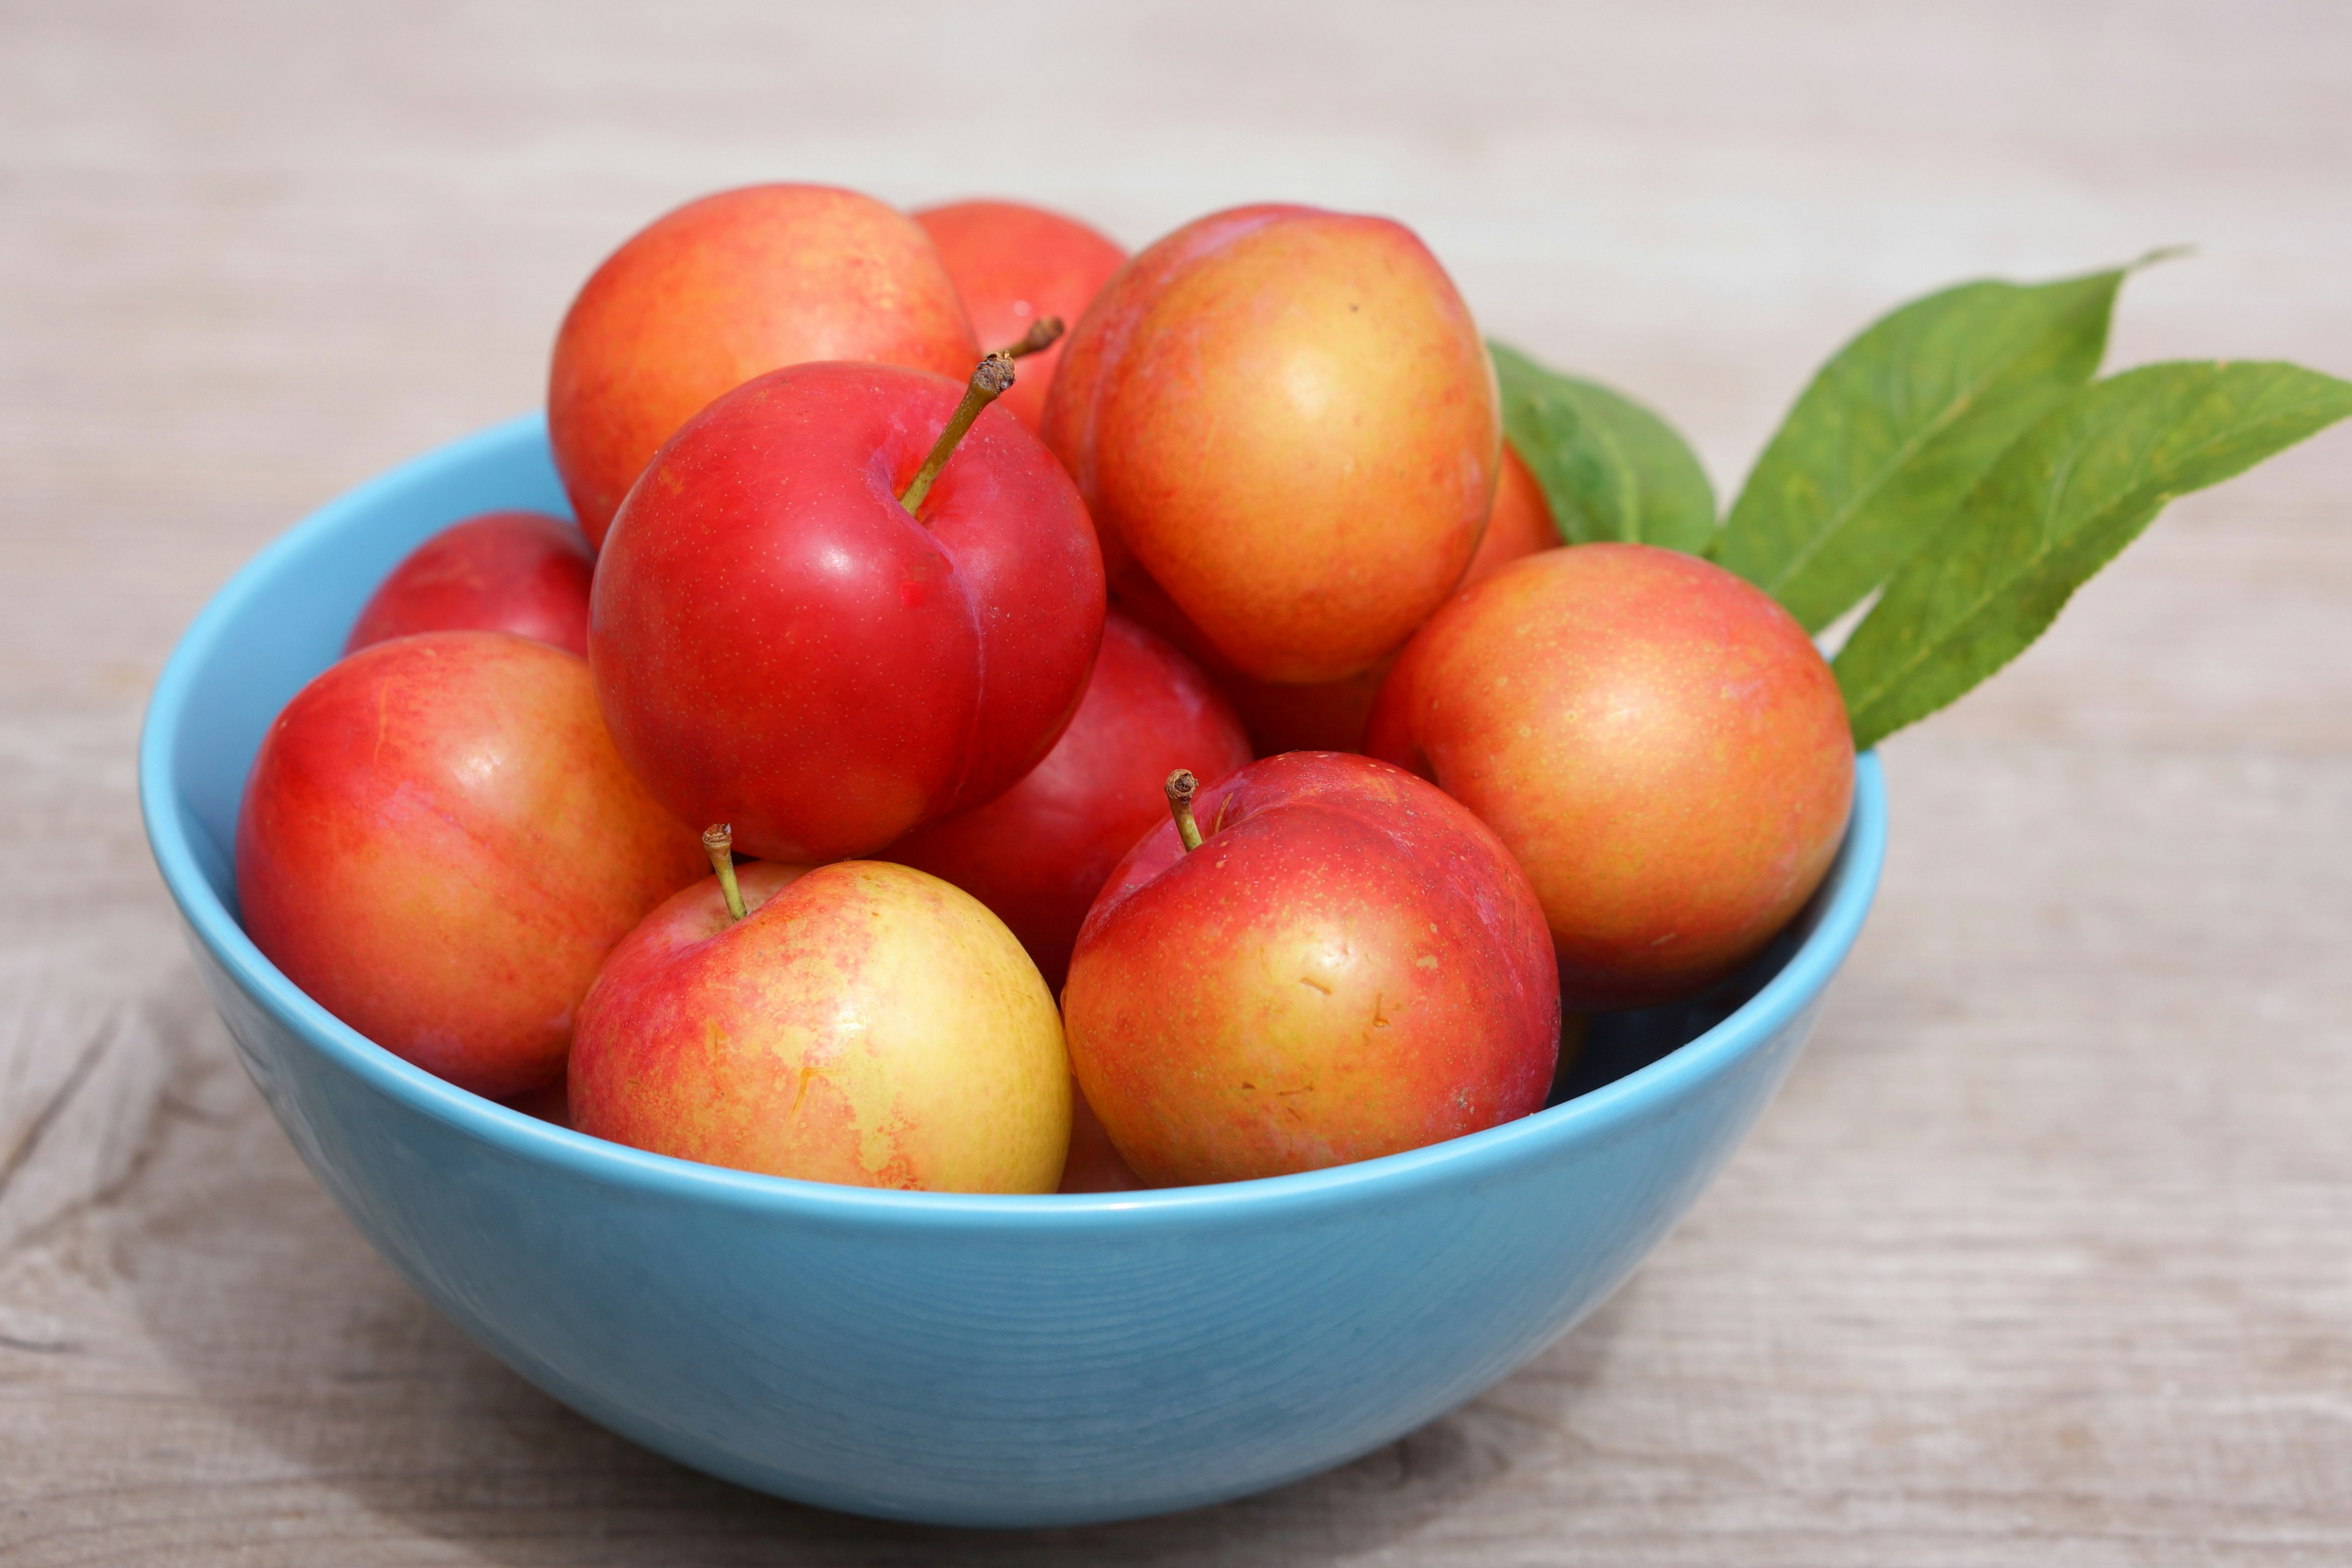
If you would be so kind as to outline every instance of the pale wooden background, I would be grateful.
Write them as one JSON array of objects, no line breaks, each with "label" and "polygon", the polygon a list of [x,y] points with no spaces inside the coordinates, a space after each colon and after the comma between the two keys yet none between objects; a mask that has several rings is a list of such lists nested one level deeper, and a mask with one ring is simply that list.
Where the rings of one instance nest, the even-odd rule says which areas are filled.
[{"label": "pale wooden background", "polygon": [[317,1191],[234,1066],[181,950],[136,823],[131,753],[143,696],[179,629],[238,563],[310,506],[403,456],[532,404],[568,292],[627,229],[691,193],[753,177],[825,177],[908,203],[994,191],[1066,205],[1136,243],[1213,205],[1273,195],[1395,213],[1427,235],[1493,331],[1662,404],[1732,483],[1817,359],[1878,309],[1961,275],[2052,276],[2186,240],[2203,251],[2129,284],[2114,358],[2282,355],[2352,374],[2352,16],[2343,5],[1570,5],[1347,4],[545,6],[7,4],[0,5],[0,1554],[14,1563],[2326,1563],[2352,1556],[2352,431],[2340,430],[2166,518],[1998,685],[1889,747],[1895,840],[1883,899],[1810,1053],[1742,1155],[1617,1300],[1518,1377],[1379,1457],[1274,1495],[1174,1520],[1039,1539],[893,1530],[768,1501],[657,1461],[553,1405],[466,1342],[394,1280]]}]

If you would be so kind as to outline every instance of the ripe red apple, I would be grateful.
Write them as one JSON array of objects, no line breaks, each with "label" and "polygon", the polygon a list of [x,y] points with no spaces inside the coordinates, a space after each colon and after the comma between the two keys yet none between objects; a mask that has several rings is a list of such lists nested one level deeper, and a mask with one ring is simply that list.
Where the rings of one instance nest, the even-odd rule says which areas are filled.
[{"label": "ripe red apple", "polygon": [[1255,679],[1295,683],[1330,681],[1360,672],[1400,646],[1461,581],[1486,521],[1500,461],[1501,427],[1494,372],[1469,313],[1442,268],[1411,231],[1391,221],[1292,206],[1254,206],[1201,218],[1140,252],[1106,287],[1071,333],[1049,396],[1043,434],[1075,478],[1104,540],[1115,586],[1137,567],[1158,584],[1228,662]]},{"label": "ripe red apple", "polygon": [[1052,998],[1013,935],[976,900],[938,879],[899,865],[850,860],[810,870],[775,863],[749,864],[739,872],[744,918],[731,918],[719,880],[711,878],[667,901],[614,949],[583,1005],[569,1074],[571,1116],[577,1130],[656,1152],[770,1174],[867,1186],[965,1192],[1053,1192],[1061,1174],[1070,1132],[1069,1071]]},{"label": "ripe red apple", "polygon": [[1843,837],[1851,801],[1854,757],[1844,707],[1832,673],[1800,625],[1761,591],[1711,563],[1675,551],[1637,544],[1591,544],[1530,555],[1448,604],[1411,642],[1379,695],[1369,749],[1432,778],[1494,829],[1535,884],[1559,952],[1564,1003],[1572,1010],[1644,1006],[1699,989],[1745,964],[1797,911],[1823,877]]},{"label": "ripe red apple", "polygon": [[857,193],[820,185],[774,184],[721,192],[689,203],[646,226],[598,267],[572,304],[555,342],[549,390],[549,432],[555,460],[590,545],[597,549],[626,492],[661,444],[709,401],[764,372],[806,361],[858,359],[962,377],[981,353],[953,285],[929,237],[906,215]]},{"label": "ripe red apple", "polygon": [[1364,757],[1296,752],[1260,761],[1198,795],[1198,848],[1177,824],[1163,825],[1138,845],[1108,883],[1081,930],[1063,1001],[1071,1061],[1084,1091],[1124,1159],[1153,1185],[1234,1180],[1307,1170],[1395,1152],[1493,1126],[1539,1109],[1552,1079],[1560,1035],[1558,984],[1540,906],[1502,845],[1462,806],[1410,773]]},{"label": "ripe red apple", "polygon": [[370,646],[332,666],[296,694],[264,737],[247,785],[236,833],[235,858],[243,926],[261,952],[328,1011],[387,1049],[463,1087],[492,1098],[520,1094],[561,1075],[578,1005],[609,949],[662,899],[693,880],[704,859],[695,835],[661,809],[619,759],[599,718],[587,665],[577,657],[505,632],[462,630],[422,634]]},{"label": "ripe red apple", "polygon": [[592,598],[591,657],[602,706],[620,751],[662,801],[687,821],[729,821],[746,853],[814,863],[876,851],[920,826],[1000,795],[1045,756],[1079,703],[1101,633],[1105,600],[1099,552],[1076,491],[1043,445],[1000,408],[982,411],[911,514],[899,500],[959,405],[957,387],[940,378],[880,365],[818,363],[770,373],[711,404],[667,445],[619,514],[601,556]]},{"label": "ripe red apple", "polygon": [[1219,780],[1251,761],[1248,742],[1232,710],[1197,668],[1173,648],[1120,615],[1110,614],[1085,697],[1059,742],[1024,778],[993,801],[918,831],[891,847],[885,858],[932,872],[976,896],[1015,932],[1052,989],[1059,992],[1080,925],[1107,878],[1143,833],[1168,818],[1163,783],[1172,770],[1188,765],[1204,781]]},{"label": "ripe red apple", "polygon": [[457,629],[505,630],[585,657],[593,557],[576,526],[541,512],[515,510],[487,513],[463,521],[429,538],[394,568],[363,606],[346,642],[346,653],[377,642],[425,631]]},{"label": "ripe red apple", "polygon": [[[1120,585],[1117,604],[1183,649],[1205,668],[1239,713],[1258,757],[1291,751],[1362,751],[1372,706],[1394,657],[1385,658],[1359,674],[1323,683],[1286,684],[1255,679],[1226,663],[1155,583],[1132,572]],[[1457,592],[1468,588],[1523,555],[1559,545],[1559,536],[1539,488],[1517,455],[1505,444],[1501,479],[1486,531]]]},{"label": "ripe red apple", "polygon": [[[935,242],[982,345],[993,349],[1013,343],[1048,317],[1074,323],[1127,258],[1124,248],[1086,224],[1047,210],[1005,200],[971,200],[917,211],[912,215]],[[1058,343],[1023,358],[1021,379],[1003,398],[1003,405],[1033,432],[1040,427],[1046,395],[1062,351]]]}]

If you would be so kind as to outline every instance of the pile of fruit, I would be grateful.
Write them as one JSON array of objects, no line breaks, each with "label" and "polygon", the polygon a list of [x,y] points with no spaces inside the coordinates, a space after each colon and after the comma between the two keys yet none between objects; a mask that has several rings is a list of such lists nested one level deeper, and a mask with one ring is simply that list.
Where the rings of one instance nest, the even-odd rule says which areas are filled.
[{"label": "pile of fruit", "polygon": [[[593,273],[562,323],[549,386],[549,437],[578,522],[509,511],[458,521],[402,563],[359,616],[345,656],[289,702],[257,752],[234,852],[245,928],[290,980],[364,1036],[451,1082],[641,1149],[779,1175],[888,1187],[1028,1193],[1224,1181],[1320,1168],[1461,1136],[1538,1110],[1582,1016],[1684,997],[1738,972],[1806,903],[1842,842],[1861,745],[1949,701],[2017,653],[2162,505],[2352,412],[2352,386],[2288,365],[2162,365],[2095,381],[2121,269],[2038,286],[1974,283],[1905,306],[1846,346],[1804,394],[1726,517],[1681,438],[1639,404],[1483,342],[1452,280],[1413,233],[1390,220],[1266,205],[1202,217],[1131,257],[1075,220],[994,201],[906,215],[853,192],[774,184],[705,197],[639,231]],[[1831,664],[1813,637],[1877,596]]]}]

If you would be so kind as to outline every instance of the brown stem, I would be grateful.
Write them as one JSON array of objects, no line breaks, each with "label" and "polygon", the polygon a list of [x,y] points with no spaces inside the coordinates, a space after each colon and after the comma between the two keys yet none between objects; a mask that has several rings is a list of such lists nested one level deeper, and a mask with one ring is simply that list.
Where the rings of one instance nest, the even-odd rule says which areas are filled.
[{"label": "brown stem", "polygon": [[1014,384],[1013,358],[1007,353],[1001,351],[987,354],[977,366],[960,402],[917,474],[899,499],[902,507],[914,515],[938,475],[982,409]]},{"label": "brown stem", "polygon": [[1065,331],[1063,319],[1055,315],[1047,315],[1032,323],[1020,340],[998,352],[1016,359],[1048,349],[1061,338]]},{"label": "brown stem", "polygon": [[1190,770],[1179,769],[1170,774],[1165,784],[1165,793],[1181,838],[1187,853],[1200,847],[1202,841],[1192,810],[1192,802],[1197,787],[1196,776]]},{"label": "brown stem", "polygon": [[736,875],[731,850],[731,825],[720,824],[709,827],[702,836],[703,845],[719,881],[724,900],[731,921],[739,921],[746,917],[746,910]]}]

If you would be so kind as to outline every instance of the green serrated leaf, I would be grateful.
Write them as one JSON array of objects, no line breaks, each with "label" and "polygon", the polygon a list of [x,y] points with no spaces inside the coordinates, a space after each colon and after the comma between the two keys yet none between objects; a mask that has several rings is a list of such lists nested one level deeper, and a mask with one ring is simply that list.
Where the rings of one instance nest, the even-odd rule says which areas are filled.
[{"label": "green serrated leaf", "polygon": [[1768,446],[1726,521],[1715,558],[1778,598],[1811,631],[1818,631],[1858,603],[1919,548],[2000,454],[2031,424],[2093,375],[2104,351],[2115,297],[2126,268],[2039,285],[1983,281],[1960,285],[1903,306],[1864,330],[1819,372]]},{"label": "green serrated leaf", "polygon": [[2227,479],[2352,413],[2352,384],[2292,364],[2176,363],[2144,367],[2081,388],[2033,425],[1998,460],[1945,522],[1934,551],[1916,554],[1895,576],[1834,660],[1858,747],[1867,746],[1955,700],[2017,656],[2050,625],[2072,593],[2142,531],[2171,499]]},{"label": "green serrated leaf", "polygon": [[1603,385],[1554,373],[1503,343],[1489,344],[1501,388],[1507,436],[1542,489],[1562,538],[1570,544],[1617,540],[1648,542],[1703,554],[1714,539],[1716,520],[1714,491],[1696,458],[1682,437],[1656,414]]}]

